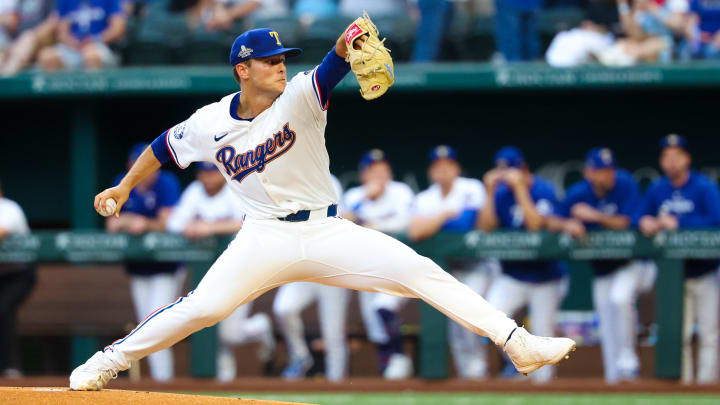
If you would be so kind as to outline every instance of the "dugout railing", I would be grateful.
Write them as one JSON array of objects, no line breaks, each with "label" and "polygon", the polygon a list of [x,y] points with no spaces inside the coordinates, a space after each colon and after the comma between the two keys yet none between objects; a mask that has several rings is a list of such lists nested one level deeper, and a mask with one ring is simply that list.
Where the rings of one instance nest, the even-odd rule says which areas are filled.
[{"label": "dugout railing", "polygon": [[[409,244],[442,266],[450,258],[494,258],[512,260],[559,259],[571,261],[586,261],[592,259],[614,259],[643,258],[655,260],[659,269],[656,284],[656,321],[658,328],[658,336],[655,348],[655,376],[659,378],[676,379],[680,377],[683,305],[683,259],[720,258],[720,230],[689,230],[672,232],[662,232],[653,238],[646,238],[633,231],[605,231],[591,232],[584,240],[575,240],[564,234],[546,233],[505,232],[456,234],[444,233],[422,242]],[[11,236],[0,242],[0,262],[21,262],[116,263],[126,260],[185,261],[190,269],[192,286],[196,285],[212,263],[229,242],[229,238],[214,237],[192,241],[175,234],[153,233],[137,236],[89,231],[56,232],[44,231],[25,236]],[[421,324],[419,340],[419,375],[426,379],[439,379],[448,377],[449,361],[446,328],[447,318],[424,302],[421,306]],[[191,375],[198,377],[213,377],[215,372],[215,356],[207,356],[216,351],[216,334],[214,326],[191,335]],[[73,345],[73,363],[80,362],[96,348],[92,340],[79,337]]]}]

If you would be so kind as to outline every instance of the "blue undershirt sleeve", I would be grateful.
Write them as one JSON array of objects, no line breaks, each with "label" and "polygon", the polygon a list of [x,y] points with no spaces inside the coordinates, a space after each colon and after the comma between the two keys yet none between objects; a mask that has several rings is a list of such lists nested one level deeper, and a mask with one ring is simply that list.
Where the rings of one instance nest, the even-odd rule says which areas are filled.
[{"label": "blue undershirt sleeve", "polygon": [[163,165],[172,159],[167,145],[166,139],[167,135],[167,131],[165,131],[151,143],[151,147],[156,158]]},{"label": "blue undershirt sleeve", "polygon": [[316,70],[315,76],[316,80],[315,84],[323,109],[327,109],[330,94],[333,89],[345,76],[350,70],[350,65],[344,59],[337,55],[334,46],[323,60]]}]

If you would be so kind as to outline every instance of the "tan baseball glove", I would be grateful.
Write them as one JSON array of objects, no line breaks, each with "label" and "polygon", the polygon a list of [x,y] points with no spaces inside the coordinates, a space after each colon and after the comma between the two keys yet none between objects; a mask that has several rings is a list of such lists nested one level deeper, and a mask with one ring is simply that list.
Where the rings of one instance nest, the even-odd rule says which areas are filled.
[{"label": "tan baseball glove", "polygon": [[[365,11],[363,17],[357,18],[345,32],[345,40],[347,48],[347,56],[346,61],[350,63],[352,70],[356,76],[359,84],[362,97],[368,100],[376,99],[384,94],[394,82],[394,65],[388,49],[382,44],[386,39],[380,40],[378,30]],[[367,35],[359,50],[353,47],[354,41],[363,35]]]}]

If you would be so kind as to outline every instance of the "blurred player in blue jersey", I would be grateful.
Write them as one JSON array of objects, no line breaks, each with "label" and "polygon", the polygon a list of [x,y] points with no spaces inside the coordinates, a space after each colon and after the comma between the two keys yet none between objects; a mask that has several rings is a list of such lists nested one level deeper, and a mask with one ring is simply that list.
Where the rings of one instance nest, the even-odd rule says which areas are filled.
[{"label": "blurred player in blue jersey", "polygon": [[[379,149],[374,149],[363,154],[359,166],[360,178],[362,185],[348,190],[344,197],[344,218],[366,227],[388,233],[397,233],[406,232],[409,225],[414,194],[410,187],[404,183],[393,180],[392,169],[385,153]],[[401,323],[397,313],[408,299],[386,294],[360,291],[359,296],[360,308],[368,338],[377,346],[379,363],[384,378],[391,379],[410,378],[413,373],[412,360],[404,353]]]},{"label": "blurred player in blue jersey", "polygon": [[[106,219],[106,231],[113,233],[121,232],[137,235],[149,232],[165,232],[166,223],[180,195],[180,183],[172,173],[162,170],[153,174],[138,185],[130,194],[128,201],[123,207],[118,217],[111,216]],[[178,272],[181,264],[172,262],[129,262],[124,265],[130,277],[131,292],[137,319],[141,321],[156,309],[176,299],[181,293],[181,287],[184,280],[184,272]],[[153,354],[148,357],[152,379],[163,381],[171,380],[174,375],[174,364],[171,348]],[[130,168],[149,144],[141,143],[133,146],[129,154],[127,167]],[[125,174],[116,177],[114,184],[118,184]]]},{"label": "blurred player in blue jersey", "polygon": [[[610,383],[636,378],[639,370],[639,361],[635,347],[637,334],[635,301],[638,294],[652,285],[655,267],[639,260],[620,259],[616,260],[594,260],[590,262],[594,272],[593,289],[594,304],[599,318],[605,378]],[[567,190],[565,200],[562,206],[562,216],[569,218],[564,229],[575,237],[582,238],[586,231],[604,229],[617,230],[628,229],[640,202],[639,185],[628,171],[617,167],[612,151],[607,148],[594,148],[587,154],[583,173],[585,179],[573,185]]]},{"label": "blurred player in blue jersey", "polygon": [[[428,173],[433,185],[417,195],[414,203],[413,216],[409,230],[409,237],[414,240],[426,239],[441,231],[463,233],[474,229],[479,210],[483,210],[487,199],[484,185],[479,180],[461,177],[461,168],[456,150],[448,146],[441,145],[432,149],[429,156],[430,163]],[[485,378],[487,371],[487,348],[485,340],[469,332],[453,321],[449,327],[449,342],[458,376],[465,379],[476,379]],[[480,262],[474,261],[469,262],[457,261],[449,264],[451,274],[479,294],[483,296],[499,271],[498,260],[485,260]]]},{"label": "blurred player in blue jersey", "polygon": [[[706,176],[691,169],[691,156],[687,148],[686,138],[673,134],[665,137],[661,140],[660,166],[665,175],[656,181],[649,187],[639,213],[639,229],[647,236],[652,236],[663,230],[673,230],[687,228],[707,228],[720,226],[720,193],[716,184]],[[694,259],[685,261],[685,291],[683,337],[683,357],[682,380],[687,383],[692,382],[694,378],[691,343],[694,326],[697,322],[699,341],[697,383],[715,383],[718,378],[718,315],[719,297],[717,272],[720,262],[716,259]]]},{"label": "blurred player in blue jersey", "polygon": [[[555,188],[552,183],[531,173],[521,152],[516,147],[508,146],[499,150],[494,157],[495,168],[485,175],[484,180],[489,196],[486,205],[478,219],[478,228],[489,232],[498,229],[539,231],[547,227],[547,220],[557,214],[560,208],[556,198]],[[506,261],[501,261],[503,274],[493,283],[488,294],[488,302],[507,314],[514,314],[524,306],[528,305],[532,332],[548,336],[553,336],[556,315],[567,288],[566,274],[567,270],[564,263],[554,260],[520,261]],[[546,382],[553,377],[554,368],[546,367],[532,375],[535,382]]]}]

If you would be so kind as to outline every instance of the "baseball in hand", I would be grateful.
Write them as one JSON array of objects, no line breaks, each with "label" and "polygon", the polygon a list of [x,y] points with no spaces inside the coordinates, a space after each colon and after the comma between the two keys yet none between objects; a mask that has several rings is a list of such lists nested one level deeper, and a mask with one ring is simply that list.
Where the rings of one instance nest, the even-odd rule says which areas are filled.
[{"label": "baseball in hand", "polygon": [[109,198],[104,201],[104,205],[103,207],[101,203],[100,212],[101,215],[106,217],[110,216],[114,214],[117,207],[117,204],[114,198]]}]

